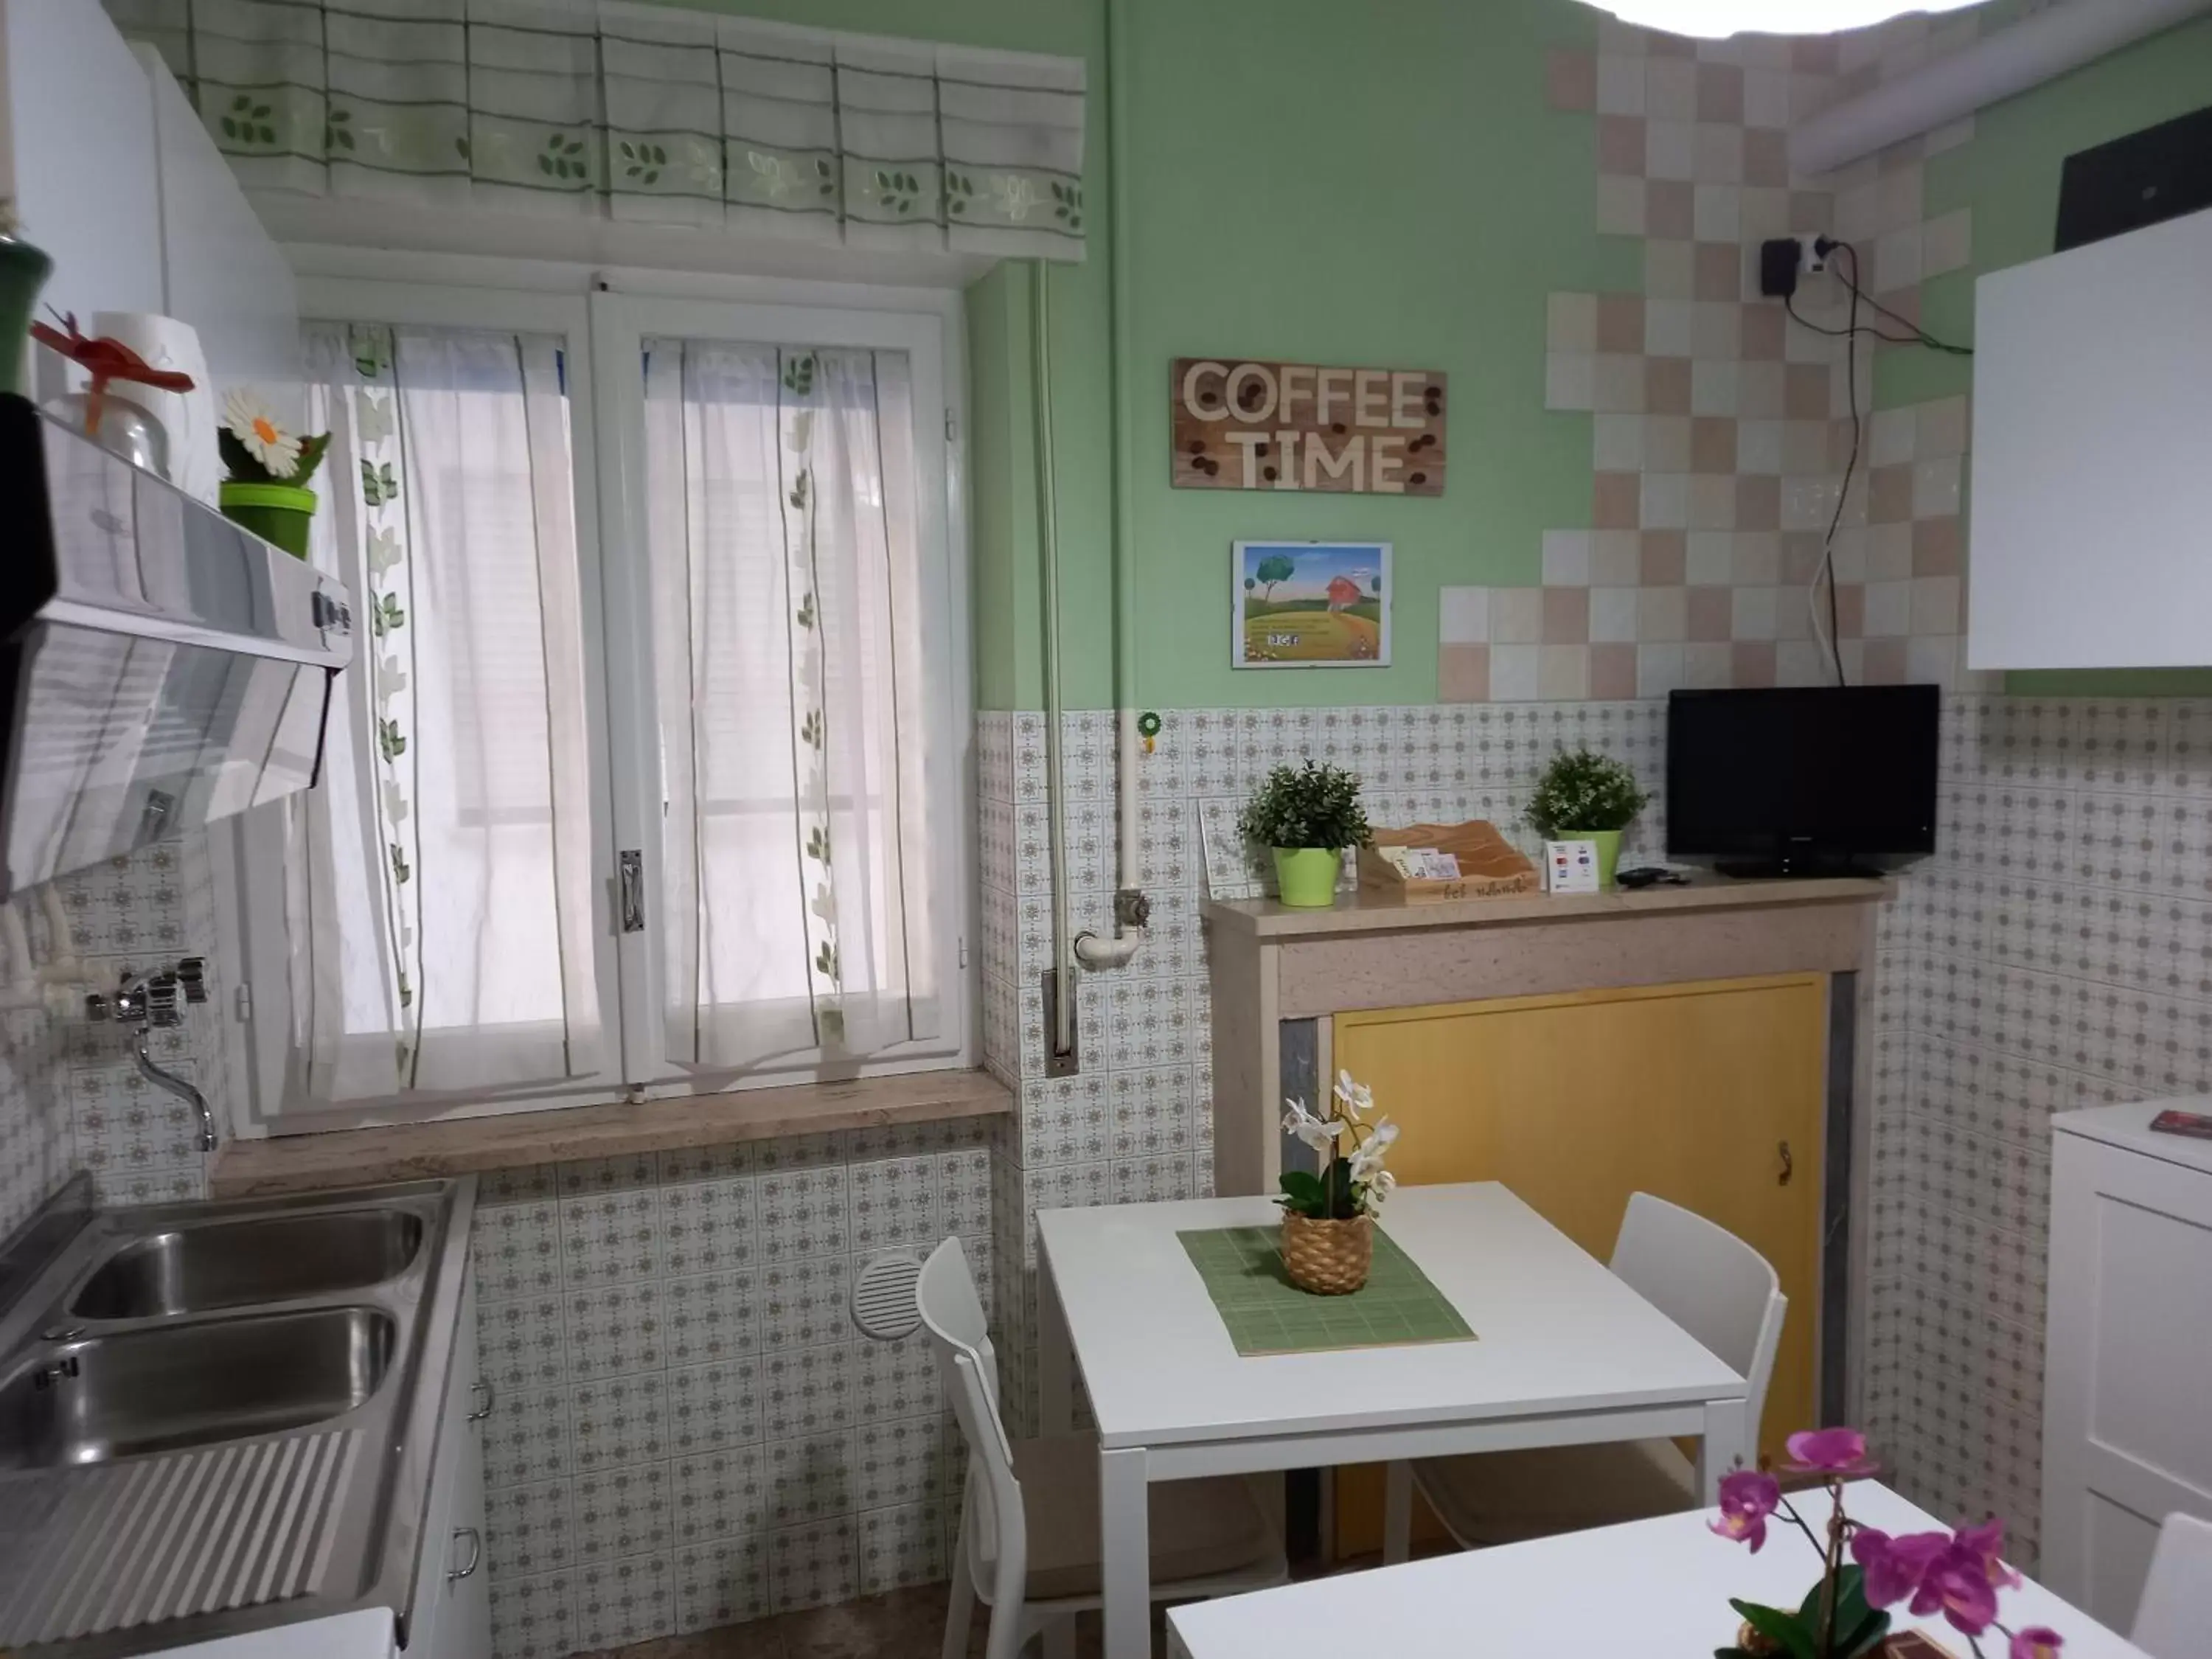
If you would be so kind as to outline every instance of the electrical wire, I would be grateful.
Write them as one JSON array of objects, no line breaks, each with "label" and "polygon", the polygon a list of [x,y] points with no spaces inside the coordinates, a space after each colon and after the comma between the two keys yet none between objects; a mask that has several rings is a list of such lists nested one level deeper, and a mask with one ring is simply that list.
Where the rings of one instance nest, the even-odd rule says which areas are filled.
[{"label": "electrical wire", "polygon": [[[1793,295],[1784,295],[1784,309],[1790,319],[1811,332],[1845,341],[1848,405],[1851,421],[1851,443],[1833,513],[1823,541],[1822,556],[1806,590],[1808,612],[1815,641],[1827,647],[1839,686],[1849,684],[1841,651],[1835,544],[1863,450],[1864,420],[1858,405],[1856,363],[1858,338],[1863,335],[1887,343],[1920,346],[1953,356],[1972,356],[1972,349],[1944,342],[1865,293],[1860,283],[1858,252],[1852,244],[1832,239],[1822,239],[1815,245],[1823,256],[1849,255],[1848,272],[1838,263],[1837,273],[1850,298],[1844,327],[1839,329],[1813,322],[1796,311]],[[1895,335],[1858,320],[1861,304],[1911,331],[1909,335]],[[1826,583],[1826,628],[1822,629],[1820,586]]]},{"label": "electrical wire", "polygon": [[1818,631],[1817,594],[1820,582],[1824,576],[1827,586],[1828,641],[1839,687],[1849,684],[1840,650],[1840,629],[1834,558],[1835,544],[1862,448],[1863,422],[1857,403],[1856,374],[1858,290],[1855,283],[1849,286],[1851,295],[1845,339],[1848,404],[1851,418],[1851,444],[1834,510],[1824,539],[1822,556],[1808,601],[1814,605],[1815,635]]},{"label": "electrical wire", "polygon": [[1842,278],[1852,294],[1879,315],[1888,318],[1911,331],[1910,342],[1946,354],[1972,358],[1974,349],[1944,341],[1929,332],[1917,323],[1885,306],[1872,295],[1866,293],[1858,284],[1858,258],[1856,248],[1850,244],[1838,243],[1838,246],[1850,252],[1850,273]]}]

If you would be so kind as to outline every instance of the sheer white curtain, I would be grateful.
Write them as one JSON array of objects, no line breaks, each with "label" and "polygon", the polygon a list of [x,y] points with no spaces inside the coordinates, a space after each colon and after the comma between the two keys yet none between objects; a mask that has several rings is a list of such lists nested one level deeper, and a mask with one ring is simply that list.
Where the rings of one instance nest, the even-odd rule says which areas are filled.
[{"label": "sheer white curtain", "polygon": [[347,580],[362,626],[356,664],[337,680],[320,787],[292,801],[285,879],[295,1060],[289,1087],[311,1103],[380,1101],[420,1092],[548,1086],[601,1071],[602,1030],[592,956],[590,783],[568,415],[559,347],[532,336],[318,325],[309,329],[310,430],[331,430],[313,558]]},{"label": "sheer white curtain", "polygon": [[702,1070],[744,1068],[787,1055],[860,1056],[939,1032],[933,939],[942,922],[926,855],[921,633],[910,369],[901,352],[804,349],[661,338],[645,342],[648,534],[664,787],[665,1008],[669,1059]]}]

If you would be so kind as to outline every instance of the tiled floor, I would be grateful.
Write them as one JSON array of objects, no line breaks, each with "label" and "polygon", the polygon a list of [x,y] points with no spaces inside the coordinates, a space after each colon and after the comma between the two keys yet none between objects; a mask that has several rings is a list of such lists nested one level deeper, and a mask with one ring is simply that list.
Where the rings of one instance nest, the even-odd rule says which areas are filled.
[{"label": "tiled floor", "polygon": [[[839,1605],[636,1644],[577,1659],[940,1659],[948,1586],[939,1583],[911,1588]],[[1075,1659],[1099,1659],[1102,1646],[1097,1613],[1079,1614]],[[1320,1572],[1364,1571],[1381,1565],[1371,1554],[1342,1561],[1331,1567],[1293,1568],[1293,1577],[1302,1578]],[[969,1636],[968,1659],[981,1659],[988,1627],[988,1609],[979,1606]],[[1163,1613],[1154,1609],[1153,1651],[1165,1651]],[[1419,1540],[1413,1549],[1417,1559],[1444,1552],[1449,1546]]]},{"label": "tiled floor", "polygon": [[[945,1617],[946,1584],[915,1587],[835,1606],[632,1645],[585,1659],[940,1659]],[[1079,1626],[1078,1659],[1095,1659],[1098,1648],[1096,1615],[1086,1615]],[[968,1645],[971,1659],[980,1659],[988,1630],[988,1610],[979,1608]]]}]

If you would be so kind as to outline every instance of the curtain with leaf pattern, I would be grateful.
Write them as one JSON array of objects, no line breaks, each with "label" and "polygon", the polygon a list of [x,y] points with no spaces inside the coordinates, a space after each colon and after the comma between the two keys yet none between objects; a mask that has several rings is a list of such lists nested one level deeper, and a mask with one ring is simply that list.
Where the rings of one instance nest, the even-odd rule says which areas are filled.
[{"label": "curtain with leaf pattern", "polygon": [[1083,60],[852,34],[619,0],[104,0],[123,32],[157,48],[248,188],[314,196],[378,198],[439,209],[611,219],[872,248],[1079,260],[1085,246]]},{"label": "curtain with leaf pattern", "polygon": [[665,799],[663,872],[667,1052],[677,1063],[702,1070],[739,1069],[783,1057],[857,1058],[939,1033],[931,939],[945,924],[926,856],[916,491],[909,367],[902,354],[658,339],[646,343],[646,489]]},{"label": "curtain with leaf pattern", "polygon": [[320,787],[290,804],[285,881],[295,1073],[287,1087],[300,1104],[364,1103],[454,1091],[543,1090],[601,1070],[602,1036],[592,950],[590,793],[569,425],[559,348],[534,337],[333,325],[308,328],[309,428],[333,434],[311,556],[348,584],[368,622],[356,664],[337,679]]}]

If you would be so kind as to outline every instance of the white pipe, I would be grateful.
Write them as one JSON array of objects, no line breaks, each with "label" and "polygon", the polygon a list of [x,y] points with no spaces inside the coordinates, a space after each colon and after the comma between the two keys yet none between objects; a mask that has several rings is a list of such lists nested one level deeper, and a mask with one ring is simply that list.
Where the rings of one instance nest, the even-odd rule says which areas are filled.
[{"label": "white pipe", "polygon": [[1791,167],[1799,175],[1815,176],[1948,124],[2211,9],[2212,0],[2067,0],[1812,118],[1793,129],[1789,143]]},{"label": "white pipe", "polygon": [[1031,260],[1031,356],[1036,514],[1044,614],[1043,660],[1046,778],[1054,974],[1054,1022],[1047,1036],[1049,1054],[1067,1054],[1074,1047],[1074,956],[1069,929],[1060,643],[1060,610],[1051,386],[1048,266],[1042,258]]},{"label": "white pipe", "polygon": [[[1118,713],[1117,774],[1120,789],[1117,856],[1120,884],[1124,890],[1139,886],[1140,855],[1138,830],[1139,738],[1136,711],[1124,708]],[[1121,967],[1132,961],[1146,940],[1146,927],[1124,924],[1117,915],[1115,936],[1109,940],[1087,929],[1074,939],[1075,956],[1086,968],[1094,969]]]}]

